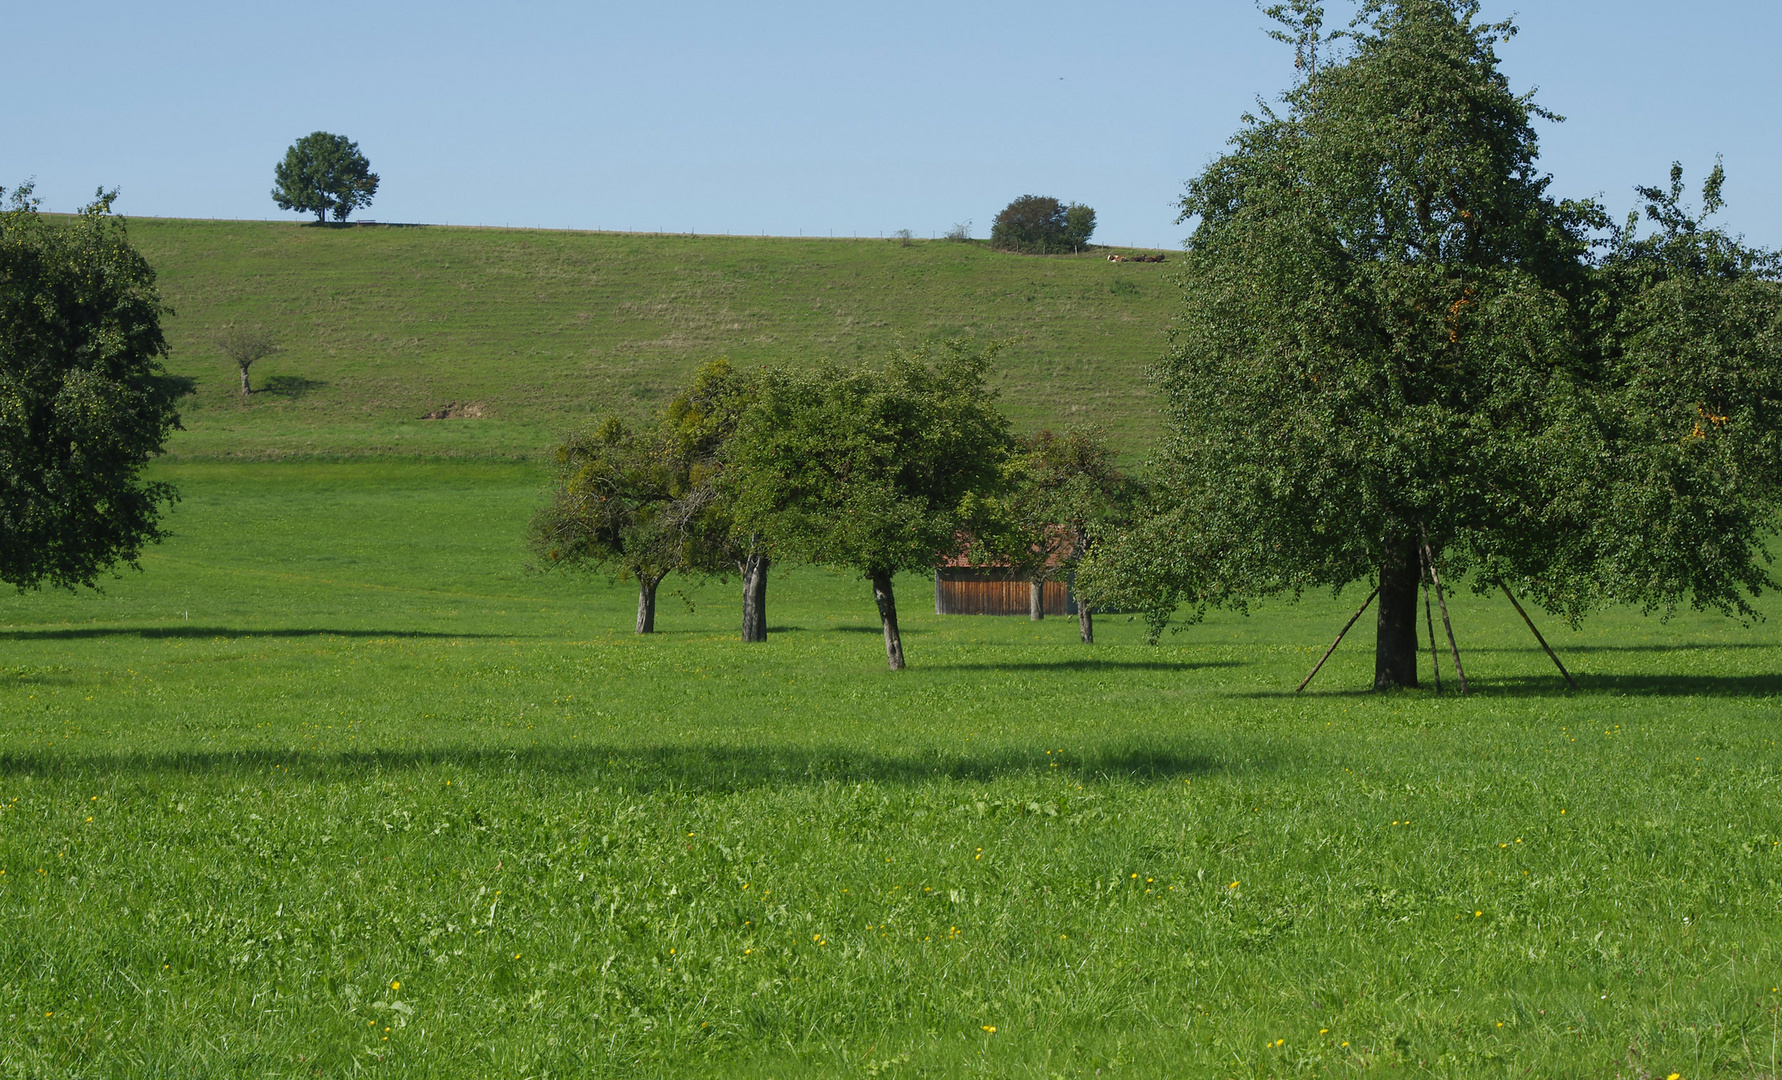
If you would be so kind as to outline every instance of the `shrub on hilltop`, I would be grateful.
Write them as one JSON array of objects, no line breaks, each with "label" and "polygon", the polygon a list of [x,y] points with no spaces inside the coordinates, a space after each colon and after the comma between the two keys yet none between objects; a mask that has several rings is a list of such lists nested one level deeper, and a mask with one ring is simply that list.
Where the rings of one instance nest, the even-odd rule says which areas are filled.
[{"label": "shrub on hilltop", "polygon": [[1088,206],[1074,203],[1065,204],[1053,197],[1028,194],[1015,199],[996,216],[992,227],[991,246],[998,249],[1033,254],[1061,253],[1077,250],[1086,245],[1095,228],[1095,212]]}]

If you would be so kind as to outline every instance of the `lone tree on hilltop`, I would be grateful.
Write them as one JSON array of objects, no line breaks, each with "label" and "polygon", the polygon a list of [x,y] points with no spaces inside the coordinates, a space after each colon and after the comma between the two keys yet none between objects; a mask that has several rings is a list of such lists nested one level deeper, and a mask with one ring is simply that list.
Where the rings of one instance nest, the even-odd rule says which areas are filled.
[{"label": "lone tree on hilltop", "polygon": [[608,418],[590,431],[573,435],[556,450],[560,480],[550,502],[533,517],[529,542],[534,552],[553,566],[610,570],[639,582],[636,633],[653,634],[658,585],[667,574],[685,565],[685,537],[669,510],[674,500],[674,471],[669,455],[659,439],[633,431],[616,418]]},{"label": "lone tree on hilltop", "polygon": [[1074,251],[1087,243],[1095,227],[1095,213],[1090,207],[1079,204],[1063,204],[1051,196],[1023,195],[1010,203],[994,220],[990,241],[992,247],[1012,251],[1043,254]]},{"label": "lone tree on hilltop", "polygon": [[[1782,316],[1775,256],[1746,248],[1680,208],[1680,176],[1669,191],[1643,189],[1656,235],[1614,229],[1597,203],[1555,201],[1538,166],[1533,118],[1549,115],[1510,89],[1493,50],[1515,27],[1478,22],[1475,0],[1382,0],[1364,5],[1340,55],[1323,52],[1318,4],[1297,0],[1274,7],[1297,47],[1302,77],[1276,110],[1249,119],[1225,154],[1188,185],[1181,216],[1195,223],[1181,273],[1185,304],[1158,372],[1169,399],[1168,439],[1160,466],[1163,509],[1090,557],[1100,589],[1148,609],[1155,632],[1178,605],[1243,604],[1254,597],[1362,582],[1378,589],[1374,687],[1418,685],[1416,597],[1425,565],[1484,591],[1517,589],[1573,621],[1603,602],[1632,602],[1669,612],[1681,602],[1750,615],[1745,598],[1770,584],[1763,544],[1782,508]],[[1718,169],[1704,191],[1704,215],[1720,206]]]},{"label": "lone tree on hilltop", "polygon": [[157,293],[153,270],[128,241],[123,221],[109,213],[117,192],[102,192],[69,223],[50,223],[39,215],[28,184],[14,190],[0,221],[0,580],[17,588],[88,585],[120,561],[134,565],[143,545],[163,539],[158,514],[177,497],[169,484],[144,480],[141,472],[179,423],[174,406],[182,388],[161,366],[168,351],[159,320],[168,311]]},{"label": "lone tree on hilltop", "polygon": [[241,395],[245,397],[252,393],[249,376],[250,367],[257,361],[280,352],[281,348],[269,330],[261,326],[229,324],[216,334],[214,341],[216,346],[239,370]]},{"label": "lone tree on hilltop", "polygon": [[781,550],[809,562],[856,570],[870,582],[880,615],[889,668],[905,667],[892,580],[898,571],[931,571],[940,559],[958,552],[975,506],[1001,485],[1000,467],[1010,448],[1008,426],[984,381],[994,349],[970,352],[961,343],[948,343],[937,354],[928,348],[894,358],[883,369],[824,367],[811,373],[763,372],[756,401],[741,419],[731,457],[736,520],[742,530],[772,537]]},{"label": "lone tree on hilltop", "polygon": [[370,204],[377,190],[380,177],[370,171],[369,164],[356,143],[343,136],[317,131],[298,140],[288,150],[283,160],[276,168],[272,198],[281,209],[315,213],[320,224],[332,213],[336,222],[344,222],[353,210]]}]

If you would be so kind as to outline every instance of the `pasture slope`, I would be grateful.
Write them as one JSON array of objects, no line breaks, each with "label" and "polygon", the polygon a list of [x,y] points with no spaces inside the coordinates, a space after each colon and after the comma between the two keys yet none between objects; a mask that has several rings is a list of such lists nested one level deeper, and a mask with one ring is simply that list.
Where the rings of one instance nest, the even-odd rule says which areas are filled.
[{"label": "pasture slope", "polygon": [[[550,479],[536,458],[562,428],[614,403],[641,412],[708,354],[801,363],[873,353],[902,332],[1026,333],[998,375],[1024,426],[1057,423],[1079,396],[1135,450],[1150,437],[1139,371],[1168,319],[1162,268],[1000,257],[967,246],[136,221],[174,306],[175,368],[201,381],[185,432],[155,473],[180,487],[169,538],[102,591],[0,596],[0,1077],[1117,1077],[1776,1078],[1782,1050],[1782,762],[1777,743],[1782,641],[1775,628],[1686,613],[1668,623],[1614,610],[1575,630],[1544,626],[1584,687],[1569,694],[1506,603],[1462,591],[1452,605],[1475,692],[1372,694],[1365,627],[1300,697],[1290,692],[1358,598],[1316,596],[1213,617],[1154,646],[1124,617],[1102,618],[1094,647],[1078,645],[1073,621],[934,617],[923,578],[899,579],[910,670],[889,675],[865,583],[805,567],[776,570],[769,592],[770,642],[740,644],[735,583],[667,581],[655,636],[630,635],[631,586],[529,570],[521,536]],[[231,317],[277,325],[291,349],[256,374],[273,389],[241,404],[203,329]],[[489,420],[419,422],[452,400],[484,402]]]},{"label": "pasture slope", "polygon": [[[1041,258],[1006,254],[972,243],[725,237],[379,225],[335,229],[283,223],[132,219],[131,237],[155,266],[174,315],[167,323],[174,372],[198,381],[183,410],[187,429],[169,448],[175,457],[288,457],[379,453],[538,457],[568,428],[600,412],[645,416],[702,361],[725,354],[741,365],[880,359],[900,345],[954,335],[1011,342],[995,375],[1005,408],[1022,429],[1100,422],[1129,450],[1143,451],[1155,431],[1156,406],[1141,373],[1160,354],[1175,301],[1170,264],[1109,264],[1101,253]],[[270,327],[287,349],[254,368],[261,393],[242,400],[232,370],[210,342],[217,328],[233,320]],[[482,405],[485,419],[425,421],[420,418],[455,403]]]}]

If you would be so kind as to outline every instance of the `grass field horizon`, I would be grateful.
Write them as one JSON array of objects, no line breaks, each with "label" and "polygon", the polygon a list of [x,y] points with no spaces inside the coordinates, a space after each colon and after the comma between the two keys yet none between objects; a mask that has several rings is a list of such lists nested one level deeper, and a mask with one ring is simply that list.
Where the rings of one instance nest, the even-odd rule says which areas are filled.
[{"label": "grass field horizon", "polygon": [[1611,610],[1575,630],[1542,624],[1584,687],[1569,693],[1502,598],[1458,595],[1453,608],[1474,694],[1370,693],[1371,634],[1358,630],[1304,696],[1291,693],[1358,598],[1318,596],[1222,614],[1149,646],[1139,623],[1105,616],[1092,648],[1076,643],[1074,621],[934,616],[924,578],[898,579],[911,669],[888,674],[866,583],[811,568],[774,574],[766,645],[739,642],[737,584],[665,582],[657,636],[633,636],[630,584],[529,571],[521,527],[550,478],[527,462],[372,459],[341,463],[166,462],[154,472],[182,489],[169,540],[102,591],[0,597],[0,1076],[1129,1076],[1774,1077],[1782,980],[1777,630],[1687,612],[1669,623]]},{"label": "grass field horizon", "polygon": [[[542,459],[567,430],[605,412],[644,418],[704,361],[725,354],[742,367],[881,360],[897,349],[940,337],[1010,342],[991,378],[1018,429],[1100,423],[1135,460],[1143,458],[1156,431],[1156,402],[1142,372],[1160,353],[1176,301],[1171,264],[1108,264],[1104,248],[1072,256],[1027,256],[994,251],[979,242],[724,236],[390,225],[319,227],[304,223],[131,218],[130,237],[150,262],[173,315],[165,321],[174,373],[196,382],[168,451],[173,459],[347,457],[367,454]],[[285,349],[254,367],[255,395],[242,399],[235,371],[210,340],[229,321],[268,326]],[[422,420],[452,404],[481,406],[482,419]]]}]

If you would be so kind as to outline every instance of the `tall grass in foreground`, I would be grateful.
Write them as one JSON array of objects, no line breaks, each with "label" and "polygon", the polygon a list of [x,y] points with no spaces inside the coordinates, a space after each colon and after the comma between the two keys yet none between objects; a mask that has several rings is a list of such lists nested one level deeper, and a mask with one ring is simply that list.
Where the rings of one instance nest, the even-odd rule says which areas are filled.
[{"label": "tall grass in foreground", "polygon": [[543,479],[519,467],[361,465],[182,467],[178,536],[104,594],[0,599],[0,1076],[1093,1075],[1775,1076],[1778,1065],[1780,853],[1777,633],[1686,616],[1669,626],[1615,613],[1574,634],[1547,627],[1586,689],[1567,695],[1511,611],[1464,595],[1455,606],[1475,695],[1363,694],[1372,660],[1364,643],[1346,646],[1304,697],[1288,693],[1352,605],[1348,597],[1216,619],[1152,647],[1116,618],[1084,649],[1071,623],[925,616],[921,581],[904,581],[910,671],[885,674],[865,584],[807,570],[773,579],[767,645],[736,643],[734,586],[679,587],[651,640],[628,636],[629,588],[526,573],[518,536]]}]

